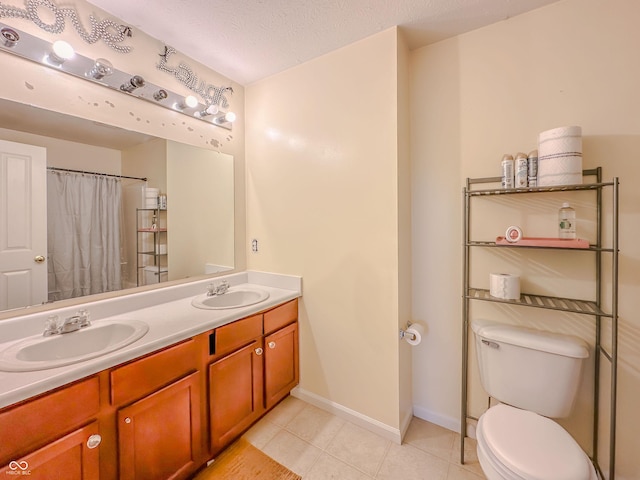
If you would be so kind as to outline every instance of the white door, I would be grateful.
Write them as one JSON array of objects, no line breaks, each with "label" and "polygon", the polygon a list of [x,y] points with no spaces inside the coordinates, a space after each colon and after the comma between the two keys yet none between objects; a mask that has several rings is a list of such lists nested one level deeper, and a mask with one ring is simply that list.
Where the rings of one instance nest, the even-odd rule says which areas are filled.
[{"label": "white door", "polygon": [[46,166],[46,148],[38,147],[0,140],[0,310],[16,308],[47,302],[47,261]]}]

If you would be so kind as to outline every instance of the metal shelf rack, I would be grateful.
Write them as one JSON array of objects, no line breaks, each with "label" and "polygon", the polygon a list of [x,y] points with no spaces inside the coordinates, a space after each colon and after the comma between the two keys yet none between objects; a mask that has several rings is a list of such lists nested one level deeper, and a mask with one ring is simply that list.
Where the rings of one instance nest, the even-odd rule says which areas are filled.
[{"label": "metal shelf rack", "polygon": [[[615,480],[617,369],[618,303],[618,215],[619,181],[617,177],[610,182],[602,182],[602,167],[582,171],[584,177],[595,178],[595,182],[575,185],[505,189],[477,187],[501,182],[501,177],[468,178],[464,189],[463,278],[462,373],[460,463],[465,463],[465,439],[467,435],[467,420],[479,420],[469,415],[468,409],[469,305],[471,301],[483,301],[509,304],[516,306],[548,309],[590,316],[595,319],[595,376],[593,402],[592,460],[600,478],[605,478],[598,462],[599,454],[598,449],[599,425],[601,356],[610,362],[611,367],[609,435],[608,480]],[[492,241],[470,240],[472,198],[493,195],[528,195],[546,192],[565,192],[591,190],[596,193],[596,241],[587,248],[581,249],[540,246],[519,246],[499,245]],[[471,252],[472,248],[507,248],[528,249],[551,249],[580,252],[590,252],[595,258],[594,301],[522,293],[519,300],[507,300],[491,297],[486,289],[473,288],[470,284]],[[604,311],[602,307],[602,270],[604,253],[610,254],[611,270],[611,311]],[[603,191],[610,189],[612,194],[611,213],[611,246],[602,246],[603,222],[602,217]],[[601,343],[603,332],[602,318],[610,319],[610,352]]]},{"label": "metal shelf rack", "polygon": [[[152,228],[148,216],[155,217],[157,223],[161,221],[160,215],[166,215],[166,209],[154,208],[136,208],[136,243],[137,273],[137,285],[140,286],[146,284],[142,281],[145,268],[152,267],[157,280],[155,283],[162,282],[163,274],[167,275],[167,252],[162,253],[161,246],[167,247],[167,228],[163,227]],[[150,266],[147,261],[143,260],[144,257],[150,258],[152,263]],[[151,237],[152,242],[145,242],[145,237]],[[151,243],[151,249],[149,249],[148,243]]]}]

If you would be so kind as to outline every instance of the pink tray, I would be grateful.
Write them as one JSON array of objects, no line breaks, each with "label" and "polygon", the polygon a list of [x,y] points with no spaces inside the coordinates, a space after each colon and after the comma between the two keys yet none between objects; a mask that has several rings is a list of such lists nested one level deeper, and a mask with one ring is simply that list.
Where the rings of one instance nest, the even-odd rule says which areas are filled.
[{"label": "pink tray", "polygon": [[565,239],[555,238],[533,237],[524,237],[516,242],[508,242],[504,236],[499,236],[496,240],[496,245],[523,246],[556,247],[557,248],[577,248],[584,249],[589,248],[589,241],[582,239]]}]

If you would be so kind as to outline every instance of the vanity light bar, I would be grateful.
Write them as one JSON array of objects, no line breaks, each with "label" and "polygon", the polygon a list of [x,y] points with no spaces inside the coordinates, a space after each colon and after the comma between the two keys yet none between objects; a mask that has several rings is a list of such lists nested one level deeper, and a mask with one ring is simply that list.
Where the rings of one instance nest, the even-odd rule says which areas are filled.
[{"label": "vanity light bar", "polygon": [[184,96],[178,94],[146,81],[142,77],[124,72],[114,68],[108,60],[102,59],[92,59],[76,53],[71,58],[65,59],[61,62],[53,62],[47,61],[52,51],[52,44],[46,41],[0,22],[0,50],[21,57],[39,64],[127,94],[199,120],[229,130],[233,129],[230,119],[236,115],[230,115],[212,118],[200,114],[211,106],[198,102],[196,98],[191,96],[187,103]]}]

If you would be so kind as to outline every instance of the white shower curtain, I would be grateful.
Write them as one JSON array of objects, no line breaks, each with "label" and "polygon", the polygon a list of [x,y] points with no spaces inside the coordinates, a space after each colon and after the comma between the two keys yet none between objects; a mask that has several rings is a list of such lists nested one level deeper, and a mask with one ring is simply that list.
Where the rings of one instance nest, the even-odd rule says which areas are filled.
[{"label": "white shower curtain", "polygon": [[121,179],[102,175],[80,174],[51,170],[47,176],[48,258],[48,271],[49,301],[58,300],[121,289]]}]

